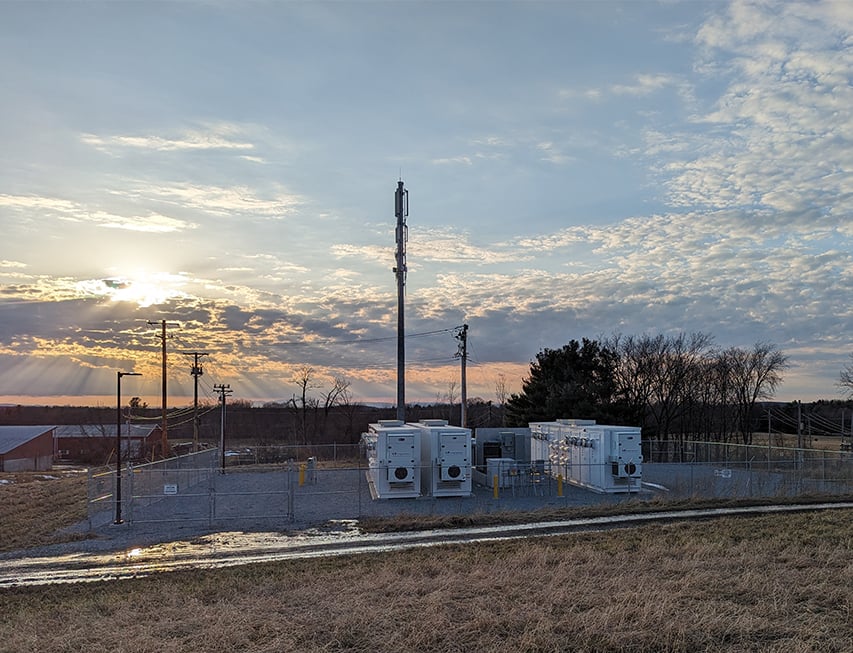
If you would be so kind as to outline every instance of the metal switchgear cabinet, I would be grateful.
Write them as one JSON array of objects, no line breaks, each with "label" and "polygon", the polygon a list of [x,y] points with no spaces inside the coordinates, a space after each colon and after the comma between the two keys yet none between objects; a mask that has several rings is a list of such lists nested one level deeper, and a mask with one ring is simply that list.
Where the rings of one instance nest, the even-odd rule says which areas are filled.
[{"label": "metal switchgear cabinet", "polygon": [[372,496],[377,499],[394,498],[415,498],[421,495],[421,431],[396,420],[385,420],[378,423],[369,425],[367,433],[362,434],[362,444],[365,448],[369,464],[368,479]]},{"label": "metal switchgear cabinet", "polygon": [[445,420],[423,420],[409,425],[419,429],[421,434],[421,459],[422,463],[421,478],[422,494],[436,497],[447,496],[470,496],[472,492],[472,441],[470,429],[448,425]]}]

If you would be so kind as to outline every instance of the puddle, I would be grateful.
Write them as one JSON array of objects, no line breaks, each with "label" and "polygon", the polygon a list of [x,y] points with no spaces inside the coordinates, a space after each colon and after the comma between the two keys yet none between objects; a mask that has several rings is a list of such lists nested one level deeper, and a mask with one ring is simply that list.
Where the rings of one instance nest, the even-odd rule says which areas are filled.
[{"label": "puddle", "polygon": [[4,560],[0,572],[0,587],[85,582],[139,578],[165,572],[192,569],[214,569],[255,563],[363,553],[374,553],[450,544],[472,543],[560,535],[576,532],[630,527],[648,523],[747,514],[809,510],[853,508],[853,503],[829,503],[825,504],[750,507],[656,512],[520,524],[391,533],[361,533],[356,520],[339,520],[328,522],[322,526],[296,532],[218,532],[184,541],[174,541],[109,553],[85,553]]}]

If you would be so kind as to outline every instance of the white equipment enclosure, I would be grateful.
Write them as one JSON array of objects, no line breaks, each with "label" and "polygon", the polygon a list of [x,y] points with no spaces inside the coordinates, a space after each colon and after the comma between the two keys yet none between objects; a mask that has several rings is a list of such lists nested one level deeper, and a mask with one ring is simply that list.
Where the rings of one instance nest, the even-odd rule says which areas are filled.
[{"label": "white equipment enclosure", "polygon": [[422,494],[437,497],[453,496],[457,497],[472,495],[472,480],[471,433],[470,429],[448,425],[447,420],[422,420],[417,423],[408,425],[419,429],[421,436],[421,480]]},{"label": "white equipment enclosure", "polygon": [[639,492],[641,488],[642,466],[641,431],[639,427],[600,425],[591,420],[558,420],[554,422],[530,423],[531,437],[531,457],[549,461],[552,476],[561,475],[567,482],[601,493]]},{"label": "white equipment enclosure", "polygon": [[415,498],[421,495],[421,430],[397,420],[382,420],[378,423],[369,424],[367,433],[362,434],[361,441],[365,447],[369,464],[368,479],[372,496],[379,499],[392,498]]}]

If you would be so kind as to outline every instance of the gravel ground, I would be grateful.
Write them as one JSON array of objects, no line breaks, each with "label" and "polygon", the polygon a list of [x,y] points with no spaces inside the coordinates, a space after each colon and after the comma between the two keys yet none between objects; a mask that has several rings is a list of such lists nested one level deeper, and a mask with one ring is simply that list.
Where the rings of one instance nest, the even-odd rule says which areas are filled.
[{"label": "gravel ground", "polygon": [[[162,542],[184,541],[217,532],[261,532],[282,533],[327,532],[350,527],[352,521],[372,517],[463,515],[609,504],[650,498],[650,493],[606,495],[564,484],[562,496],[558,496],[557,481],[551,478],[538,487],[501,488],[496,499],[492,488],[474,483],[471,496],[373,499],[364,469],[319,470],[306,476],[302,485],[298,484],[298,473],[279,470],[257,471],[230,468],[225,474],[215,473],[185,488],[178,484],[178,494],[150,493],[149,506],[137,499],[123,507],[124,524],[114,524],[114,511],[110,506],[69,530],[87,535],[86,539],[25,552],[29,555],[55,555],[74,552],[115,551]],[[157,485],[157,491],[171,482]],[[138,489],[131,494],[139,497]]]},{"label": "gravel ground", "polygon": [[[471,496],[373,499],[364,469],[320,469],[306,475],[300,486],[298,473],[274,468],[229,468],[226,473],[192,471],[191,475],[151,475],[149,479],[135,478],[135,487],[122,495],[138,497],[123,506],[123,524],[114,524],[114,508],[108,501],[103,510],[69,529],[86,537],[74,542],[0,555],[0,559],[81,552],[117,551],[159,543],[187,541],[215,533],[268,533],[272,536],[332,533],[352,528],[355,521],[371,517],[468,515],[630,503],[653,498],[659,493],[650,490],[629,494],[600,494],[565,483],[560,495],[556,480],[549,478],[539,487],[500,488],[497,499],[491,488],[475,482]],[[644,483],[673,490],[666,496],[758,496],[757,489],[764,484],[773,485],[777,494],[796,494],[803,489],[777,487],[776,475],[733,469],[731,475],[722,475],[715,466],[645,465],[643,472]]]}]

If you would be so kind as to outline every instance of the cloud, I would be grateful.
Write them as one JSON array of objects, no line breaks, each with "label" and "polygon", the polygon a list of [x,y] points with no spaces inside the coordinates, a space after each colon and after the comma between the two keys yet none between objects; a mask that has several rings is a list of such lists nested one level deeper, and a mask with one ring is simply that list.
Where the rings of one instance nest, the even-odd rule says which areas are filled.
[{"label": "cloud", "polygon": [[123,195],[142,202],[161,202],[183,209],[193,209],[220,216],[231,216],[235,214],[268,217],[280,217],[293,214],[304,201],[300,196],[286,191],[276,184],[266,192],[248,185],[221,186],[186,183],[178,183],[157,185],[131,181],[129,186],[132,190],[113,191],[119,195]]},{"label": "cloud", "polygon": [[850,182],[853,165],[853,88],[849,83],[849,72],[853,67],[853,48],[841,46],[853,27],[853,13],[841,3],[793,3],[787,4],[733,3],[727,11],[710,19],[697,33],[696,41],[704,53],[698,68],[709,75],[728,78],[728,84],[711,110],[693,116],[694,132],[681,134],[682,143],[671,142],[672,161],[660,169],[672,206],[707,206],[714,209],[741,207],[748,209],[767,209],[780,214],[848,214],[853,207],[853,187]]},{"label": "cloud", "polygon": [[[407,256],[410,263],[409,270],[417,266],[436,263],[447,264],[463,264],[492,265],[506,263],[515,263],[530,258],[530,253],[521,251],[514,247],[497,244],[488,244],[480,245],[471,242],[469,234],[448,227],[428,228],[420,227],[410,231],[407,247]],[[395,245],[358,245],[339,243],[331,246],[332,253],[339,258],[358,258],[364,260],[378,261],[393,266],[395,258]]]},{"label": "cloud", "polygon": [[123,215],[98,208],[92,208],[86,203],[48,197],[0,195],[0,206],[31,215],[33,211],[37,211],[40,217],[51,217],[65,221],[91,224],[99,227],[151,233],[172,233],[196,228],[198,224],[152,212],[142,215]]},{"label": "cloud", "polygon": [[65,218],[76,221],[85,221],[101,227],[148,233],[171,233],[198,228],[197,224],[154,213],[143,216],[119,216],[101,211],[88,213],[83,217],[71,217]]},{"label": "cloud", "polygon": [[457,156],[455,157],[450,157],[433,159],[431,163],[438,165],[462,165],[471,166],[473,162],[470,156]]},{"label": "cloud", "polygon": [[12,209],[25,210],[37,209],[42,210],[60,213],[73,213],[79,210],[79,205],[74,202],[57,198],[37,196],[27,196],[2,194],[0,197],[0,207],[7,207]]},{"label": "cloud", "polygon": [[609,87],[609,91],[615,95],[644,96],[648,95],[668,87],[679,85],[680,83],[678,79],[671,75],[663,74],[640,74],[635,76],[632,84],[615,84]]},{"label": "cloud", "polygon": [[234,125],[220,124],[199,130],[188,130],[181,134],[173,136],[145,135],[119,135],[105,136],[89,133],[81,134],[80,139],[83,143],[104,152],[111,153],[127,149],[136,149],[163,152],[221,150],[254,150],[254,144],[242,139],[242,130]]},{"label": "cloud", "polygon": [[560,148],[550,141],[537,143],[536,147],[542,154],[541,160],[547,161],[547,162],[559,165],[574,161],[576,160],[572,157],[570,157],[561,152]]},{"label": "cloud", "polygon": [[[692,36],[697,74],[687,78],[688,60],[659,73],[649,60],[633,61],[594,87],[564,88],[552,106],[529,99],[571,77],[518,79],[523,112],[507,106],[482,117],[469,135],[443,134],[438,121],[422,156],[423,185],[443,194],[442,180],[457,180],[464,191],[441,200],[476,197],[476,204],[453,203],[483,225],[469,232],[434,220],[412,225],[408,246],[407,327],[411,332],[439,330],[470,320],[471,337],[483,365],[511,360],[517,373],[541,346],[561,346],[572,338],[619,332],[706,330],[724,344],[749,345],[760,336],[777,342],[789,353],[826,360],[849,347],[853,277],[853,186],[853,97],[848,75],[853,68],[853,4],[816,2],[715,5],[697,12],[708,21],[690,33],[678,24],[680,54]],[[48,179],[40,193],[25,180],[0,197],[10,236],[0,289],[0,356],[29,379],[38,379],[30,359],[47,360],[42,376],[60,367],[74,387],[96,382],[108,393],[115,366],[136,364],[157,391],[159,348],[149,318],[180,321],[170,345],[212,350],[211,367],[242,396],[285,396],[292,369],[309,362],[325,375],[343,370],[377,393],[393,382],[396,305],[393,234],[388,224],[365,226],[368,155],[386,166],[397,155],[373,151],[350,154],[340,141],[314,144],[335,156],[335,160],[284,156],[275,138],[291,126],[280,122],[259,138],[259,128],[223,122],[161,131],[144,124],[130,130],[75,135],[75,151],[103,163],[93,148],[134,165],[132,170],[90,170],[77,196]],[[111,286],[103,280],[119,272],[121,252],[100,271],[90,260],[82,271],[54,245],[77,237],[115,243],[128,238],[115,230],[132,231],[137,258],[194,273],[157,272]],[[441,382],[457,343],[447,334],[412,341],[412,361],[441,360],[434,369],[416,365],[420,393]],[[54,249],[18,248],[16,235],[44,225]],[[624,168],[633,168],[655,202],[653,210],[624,186]],[[591,193],[629,199],[603,212],[581,185],[589,182]],[[186,370],[176,371],[176,388],[189,388]],[[487,210],[483,201],[490,192],[500,197]],[[319,130],[329,132],[325,116],[317,115]],[[584,176],[563,174],[569,163]]]},{"label": "cloud", "polygon": [[562,88],[557,91],[557,97],[562,101],[582,100],[596,104],[600,104],[612,98],[620,98],[626,96],[636,98],[644,98],[669,89],[674,89],[685,100],[692,101],[694,97],[692,88],[688,81],[680,76],[667,73],[639,73],[632,76],[629,83],[616,83],[589,88]]}]

